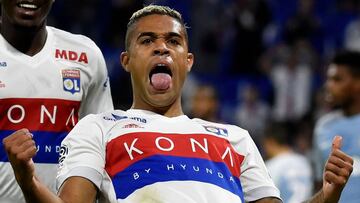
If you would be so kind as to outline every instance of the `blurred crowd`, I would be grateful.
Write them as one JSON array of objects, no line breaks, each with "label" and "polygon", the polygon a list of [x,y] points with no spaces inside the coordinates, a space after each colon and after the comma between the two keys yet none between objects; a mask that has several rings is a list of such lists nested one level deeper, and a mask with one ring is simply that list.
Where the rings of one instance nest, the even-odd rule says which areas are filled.
[{"label": "blurred crowd", "polygon": [[[336,51],[344,48],[360,50],[360,0],[195,0],[135,0],[62,0],[55,3],[48,19],[48,24],[74,33],[84,34],[94,40],[104,53],[110,77],[114,106],[120,109],[126,109],[130,107],[132,99],[130,76],[120,67],[119,55],[124,49],[124,41],[127,22],[133,12],[147,4],[166,5],[181,12],[188,27],[190,48],[195,55],[195,63],[184,88],[183,98],[185,113],[210,120],[235,124],[249,130],[249,131],[259,146],[268,122],[283,122],[291,134],[289,141],[291,145],[301,152],[306,152],[311,146],[312,128],[315,121],[330,109],[323,100],[323,84],[328,61]],[[210,105],[200,105],[195,101],[201,98],[200,103]]]},{"label": "blurred crowd", "polygon": [[[49,25],[75,33],[83,34],[93,39],[103,52],[108,68],[114,105],[118,109],[126,109],[130,107],[132,100],[130,77],[120,66],[120,54],[124,49],[126,25],[132,13],[145,5],[152,4],[166,5],[181,12],[188,28],[190,51],[195,54],[195,63],[185,85],[182,99],[187,115],[211,121],[234,124],[248,130],[263,156],[267,159],[283,152],[297,152],[301,157],[291,158],[302,165],[292,165],[297,169],[302,166],[302,173],[296,172],[297,176],[311,177],[311,152],[315,121],[332,109],[324,100],[324,82],[329,61],[337,51],[344,49],[360,50],[360,0],[180,0],[62,0],[55,2],[48,18]],[[308,195],[312,192],[312,185],[299,192]],[[270,171],[277,166],[273,162],[267,162]],[[299,185],[293,185],[296,190],[301,189]],[[287,172],[292,176],[290,167]],[[307,180],[309,186],[312,180]]]},{"label": "blurred crowd", "polygon": [[[110,76],[115,108],[125,109],[130,107],[132,98],[129,75],[122,70],[119,60],[119,56],[124,47],[126,24],[132,12],[145,5],[153,3],[172,7],[181,12],[189,29],[190,50],[195,54],[195,64],[185,86],[183,98],[186,113],[206,119],[235,124],[247,129],[261,149],[267,123],[273,122],[284,123],[289,133],[288,142],[295,150],[305,153],[311,148],[311,140],[314,122],[330,108],[323,101],[323,83],[328,61],[338,49],[348,48],[360,50],[360,0],[195,0],[157,0],[79,0],[75,1],[63,0],[55,3],[49,17],[49,24],[72,32],[84,34],[94,40],[102,50],[106,60]],[[196,103],[201,97],[202,106]]]}]

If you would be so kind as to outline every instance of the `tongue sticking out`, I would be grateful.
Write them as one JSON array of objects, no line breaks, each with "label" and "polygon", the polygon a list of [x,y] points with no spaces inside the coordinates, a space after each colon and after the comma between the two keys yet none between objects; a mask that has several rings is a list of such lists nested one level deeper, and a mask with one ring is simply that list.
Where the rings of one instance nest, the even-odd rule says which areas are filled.
[{"label": "tongue sticking out", "polygon": [[169,88],[171,83],[171,76],[169,74],[163,73],[156,73],[151,76],[151,83],[153,87],[157,90],[165,90]]}]

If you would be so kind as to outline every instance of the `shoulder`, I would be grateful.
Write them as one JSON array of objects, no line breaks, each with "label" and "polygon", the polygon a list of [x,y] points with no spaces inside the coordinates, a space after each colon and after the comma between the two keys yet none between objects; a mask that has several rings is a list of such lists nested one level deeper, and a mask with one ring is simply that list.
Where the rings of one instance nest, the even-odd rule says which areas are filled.
[{"label": "shoulder", "polygon": [[323,128],[330,125],[335,122],[344,117],[342,112],[340,110],[336,110],[328,113],[321,117],[316,123],[315,130],[321,128]]},{"label": "shoulder", "polygon": [[225,129],[228,131],[235,131],[239,133],[243,133],[247,134],[248,132],[248,131],[235,125],[223,123],[220,123],[208,121],[201,119],[197,118],[193,118],[192,120],[197,123],[204,126],[211,126],[216,128]]},{"label": "shoulder", "polygon": [[246,147],[249,142],[252,142],[252,139],[249,134],[248,131],[242,128],[235,125],[212,122],[196,118],[192,119],[192,121],[202,125],[205,129],[207,131],[213,133],[226,138],[231,144],[236,145],[242,144]]},{"label": "shoulder", "polygon": [[49,26],[47,26],[47,30],[53,33],[54,37],[54,41],[57,48],[58,47],[65,51],[74,51],[74,52],[78,51],[79,52],[75,54],[79,54],[84,53],[91,55],[92,54],[98,55],[96,54],[102,54],[98,46],[97,46],[95,42],[86,36],[79,34],[75,34],[56,28]]},{"label": "shoulder", "polygon": [[[47,29],[51,31],[55,36],[62,39],[62,40],[66,40],[70,42],[72,42],[76,44],[82,44],[86,45],[90,47],[93,46],[97,46],[93,40],[86,36],[81,34],[77,34],[71,33],[67,31],[56,28],[55,27],[47,26]],[[91,44],[88,44],[89,43]]]},{"label": "shoulder", "polygon": [[86,123],[92,123],[96,125],[105,127],[106,126],[111,126],[115,124],[119,121],[125,118],[127,118],[126,112],[121,110],[111,110],[96,114],[89,114],[87,115],[78,122],[83,125]]}]

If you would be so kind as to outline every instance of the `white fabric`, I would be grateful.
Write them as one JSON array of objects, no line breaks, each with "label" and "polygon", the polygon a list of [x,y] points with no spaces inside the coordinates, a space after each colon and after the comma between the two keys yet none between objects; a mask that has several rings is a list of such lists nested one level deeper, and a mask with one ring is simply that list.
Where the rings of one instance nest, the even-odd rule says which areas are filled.
[{"label": "white fabric", "polygon": [[[87,116],[79,122],[62,143],[62,152],[57,186],[60,187],[66,179],[74,175],[84,177],[92,181],[101,191],[100,202],[170,202],[174,203],[193,202],[234,202],[253,201],[267,196],[279,197],[279,192],[269,176],[264,163],[255,145],[247,131],[235,126],[209,122],[198,119],[189,119],[186,115],[170,118],[147,111],[131,109],[127,111],[116,111]],[[99,178],[103,179],[101,183],[98,182]],[[84,170],[84,174],[79,170]]]},{"label": "white fabric", "polygon": [[[73,127],[80,118],[90,113],[96,113],[113,109],[112,101],[106,66],[102,53],[95,43],[85,36],[72,34],[52,27],[47,27],[47,40],[42,50],[34,56],[25,55],[14,48],[0,34],[0,139],[22,128],[27,128],[34,134],[34,138],[38,147],[38,153],[34,160],[39,178],[55,191],[55,183],[58,155],[62,139]],[[0,202],[24,202],[21,191],[16,182],[10,165],[6,157],[2,142],[0,148]]]},{"label": "white fabric", "polygon": [[273,180],[276,185],[280,191],[280,195],[283,201],[287,203],[297,203],[302,202],[306,200],[311,196],[312,192],[313,185],[312,178],[312,169],[309,160],[303,155],[292,152],[288,152],[279,155],[266,161],[266,165]]}]

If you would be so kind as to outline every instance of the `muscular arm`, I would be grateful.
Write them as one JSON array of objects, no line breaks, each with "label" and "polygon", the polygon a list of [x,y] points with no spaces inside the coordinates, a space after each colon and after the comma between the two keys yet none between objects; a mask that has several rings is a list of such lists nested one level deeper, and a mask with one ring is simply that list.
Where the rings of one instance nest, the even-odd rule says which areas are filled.
[{"label": "muscular arm", "polygon": [[49,203],[91,203],[95,202],[97,191],[95,186],[88,180],[81,177],[72,177],[65,181],[59,192],[59,196],[57,196],[50,191],[49,189],[36,179],[30,184],[26,184],[21,187],[26,200],[26,202]]},{"label": "muscular arm", "polygon": [[67,179],[62,186],[59,191],[59,196],[64,202],[69,203],[91,203],[95,202],[97,191],[97,189],[95,185],[90,181],[84,178],[80,177],[72,177],[68,179]]}]

